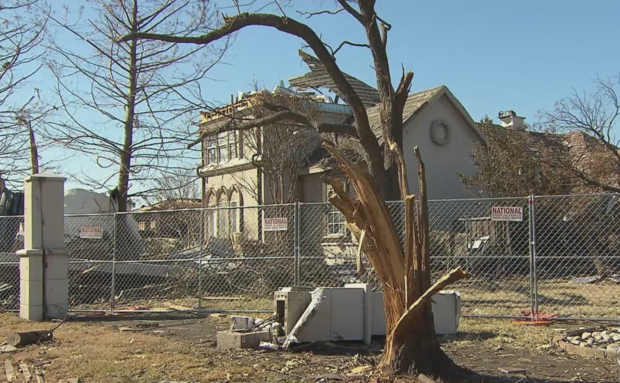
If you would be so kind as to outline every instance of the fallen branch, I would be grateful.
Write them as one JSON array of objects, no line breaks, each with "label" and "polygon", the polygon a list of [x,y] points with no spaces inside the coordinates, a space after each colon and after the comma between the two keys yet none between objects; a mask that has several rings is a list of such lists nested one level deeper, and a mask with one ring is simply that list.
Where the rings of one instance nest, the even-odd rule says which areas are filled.
[{"label": "fallen branch", "polygon": [[391,338],[397,336],[401,330],[402,324],[407,322],[408,319],[413,315],[430,299],[437,293],[442,290],[447,286],[463,279],[469,278],[470,274],[464,271],[459,267],[458,267],[442,277],[436,282],[404,312],[396,324],[391,334]]},{"label": "fallen branch", "polygon": [[52,340],[53,334],[50,330],[43,330],[41,331],[34,331],[18,333],[12,333],[7,336],[7,343],[10,345],[15,347],[24,346],[31,344],[48,341]]}]

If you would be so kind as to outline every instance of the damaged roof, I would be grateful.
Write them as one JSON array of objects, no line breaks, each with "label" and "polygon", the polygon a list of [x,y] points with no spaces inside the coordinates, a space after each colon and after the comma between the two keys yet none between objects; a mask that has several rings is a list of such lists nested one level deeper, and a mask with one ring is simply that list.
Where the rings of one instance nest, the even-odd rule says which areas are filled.
[{"label": "damaged roof", "polygon": [[[336,94],[348,104],[350,104],[349,100],[342,94],[335,83],[332,79],[327,70],[320,60],[300,50],[299,54],[304,62],[309,66],[310,72],[303,75],[288,79],[290,85],[302,90],[324,87],[327,88]],[[376,89],[360,80],[348,74],[343,72],[344,76],[357,94],[362,102],[366,107],[370,107],[379,103],[379,93]]]},{"label": "damaged roof", "polygon": [[[405,123],[423,107],[427,103],[435,96],[448,89],[444,85],[410,94],[408,97],[403,110],[403,123]],[[367,113],[369,121],[370,127],[377,137],[381,137],[383,133],[382,130],[380,114],[380,105],[377,105],[367,109]]]}]

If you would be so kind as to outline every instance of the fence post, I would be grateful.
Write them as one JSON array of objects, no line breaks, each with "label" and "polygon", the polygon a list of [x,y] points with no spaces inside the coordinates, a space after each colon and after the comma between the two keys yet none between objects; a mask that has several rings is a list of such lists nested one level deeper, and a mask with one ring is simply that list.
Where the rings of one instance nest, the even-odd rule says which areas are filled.
[{"label": "fence post", "polygon": [[294,287],[299,287],[300,283],[300,262],[299,258],[300,252],[300,240],[299,236],[300,232],[299,230],[300,224],[300,203],[296,200],[294,207],[295,211],[294,212],[294,264],[293,268],[294,276]]},{"label": "fence post", "polygon": [[117,243],[117,214],[113,212],[113,228],[112,233],[113,241],[112,256],[111,279],[111,298],[110,303],[111,307],[111,311],[113,314],[115,309],[116,283],[116,265]]},{"label": "fence post", "polygon": [[536,232],[537,226],[535,206],[535,201],[536,197],[532,194],[530,203],[531,209],[532,235],[531,243],[532,251],[533,268],[534,296],[534,306],[535,320],[538,320],[538,314],[539,310],[538,305],[538,279],[537,256],[537,236]]},{"label": "fence post", "polygon": [[529,232],[528,236],[529,242],[530,273],[530,294],[531,318],[534,322],[538,317],[538,306],[537,297],[538,293],[537,288],[537,278],[536,255],[536,227],[535,204],[535,196],[531,194],[528,198],[529,228]]},{"label": "fence post", "polygon": [[200,212],[201,217],[200,220],[200,232],[199,239],[200,243],[199,248],[199,258],[198,256],[199,261],[198,266],[199,264],[198,275],[198,310],[202,310],[202,278],[203,260],[204,256],[203,251],[205,228],[204,221],[204,217],[207,210],[201,209]]}]

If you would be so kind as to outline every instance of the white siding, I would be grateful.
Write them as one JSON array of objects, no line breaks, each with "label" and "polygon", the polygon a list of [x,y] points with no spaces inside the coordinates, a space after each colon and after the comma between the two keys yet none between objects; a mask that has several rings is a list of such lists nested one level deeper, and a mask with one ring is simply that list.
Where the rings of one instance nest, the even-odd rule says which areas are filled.
[{"label": "white siding", "polygon": [[[404,128],[403,144],[405,161],[407,166],[410,192],[417,195],[417,163],[413,149],[417,144],[426,167],[427,189],[429,199],[447,199],[468,198],[472,197],[465,189],[459,178],[459,174],[474,174],[476,170],[470,157],[470,153],[476,139],[464,119],[444,96],[439,102],[433,103],[421,110],[419,115],[413,118]],[[442,120],[448,123],[450,130],[450,140],[444,147],[434,143],[431,138],[431,123],[436,120]]]}]

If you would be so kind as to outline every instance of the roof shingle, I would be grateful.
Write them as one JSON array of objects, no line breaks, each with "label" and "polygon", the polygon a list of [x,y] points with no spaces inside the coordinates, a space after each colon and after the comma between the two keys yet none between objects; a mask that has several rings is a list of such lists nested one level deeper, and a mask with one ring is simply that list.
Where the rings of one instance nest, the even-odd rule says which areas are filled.
[{"label": "roof shingle", "polygon": [[[300,50],[299,54],[304,62],[311,68],[309,73],[289,79],[289,84],[301,90],[323,87],[327,88],[336,94],[350,105],[349,100],[342,94],[329,74],[327,70],[320,60]],[[342,73],[357,94],[363,104],[367,107],[376,105],[379,101],[379,94],[377,90],[369,85],[358,79],[345,73]]]}]

